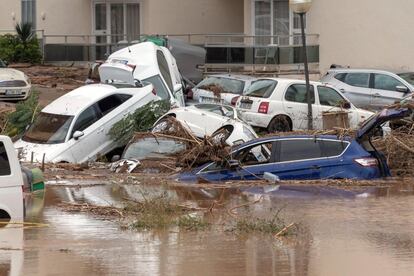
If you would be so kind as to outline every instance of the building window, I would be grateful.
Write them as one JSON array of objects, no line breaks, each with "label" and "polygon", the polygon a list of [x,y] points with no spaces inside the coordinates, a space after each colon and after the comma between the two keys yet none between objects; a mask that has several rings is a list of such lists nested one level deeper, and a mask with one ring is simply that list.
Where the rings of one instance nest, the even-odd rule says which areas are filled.
[{"label": "building window", "polygon": [[269,44],[288,45],[297,43],[298,40],[293,38],[292,35],[300,34],[300,27],[299,16],[290,11],[289,4],[289,0],[253,0],[254,8],[254,31],[256,36],[264,36],[256,38],[256,43],[265,45]]},{"label": "building window", "polygon": [[33,29],[36,29],[36,0],[23,0],[21,1],[22,7],[22,23],[29,23],[31,24]]}]

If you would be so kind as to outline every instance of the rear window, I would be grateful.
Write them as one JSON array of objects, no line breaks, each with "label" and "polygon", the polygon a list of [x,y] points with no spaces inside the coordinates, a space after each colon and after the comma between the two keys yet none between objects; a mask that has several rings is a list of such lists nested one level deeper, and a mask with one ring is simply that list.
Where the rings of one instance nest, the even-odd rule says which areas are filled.
[{"label": "rear window", "polygon": [[2,176],[11,174],[11,171],[9,162],[5,146],[4,146],[3,142],[0,142],[0,175]]},{"label": "rear window", "polygon": [[197,85],[196,88],[212,91],[218,91],[221,93],[229,93],[242,95],[244,88],[244,82],[240,80],[233,79],[220,77],[211,76],[206,78]]},{"label": "rear window", "polygon": [[139,140],[128,145],[123,154],[123,159],[135,159],[142,160],[148,158],[162,158],[171,155],[176,154],[186,149],[186,144],[182,141],[173,140],[173,139],[149,137]]},{"label": "rear window", "polygon": [[253,82],[246,92],[246,96],[265,98],[269,98],[272,94],[277,85],[277,81],[273,80],[260,80]]}]

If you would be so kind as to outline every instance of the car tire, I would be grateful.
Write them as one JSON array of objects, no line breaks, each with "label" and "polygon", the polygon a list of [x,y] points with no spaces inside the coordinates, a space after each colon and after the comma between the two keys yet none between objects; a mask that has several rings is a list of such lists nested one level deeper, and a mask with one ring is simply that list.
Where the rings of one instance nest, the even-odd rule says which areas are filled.
[{"label": "car tire", "polygon": [[268,128],[267,129],[269,133],[278,132],[287,132],[292,130],[290,120],[287,116],[281,115],[277,115],[279,116],[274,117],[269,124]]}]

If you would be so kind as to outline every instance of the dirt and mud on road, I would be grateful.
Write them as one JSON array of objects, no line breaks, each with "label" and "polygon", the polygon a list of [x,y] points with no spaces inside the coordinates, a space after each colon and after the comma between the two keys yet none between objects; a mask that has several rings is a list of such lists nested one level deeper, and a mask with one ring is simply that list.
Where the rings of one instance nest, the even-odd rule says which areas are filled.
[{"label": "dirt and mud on road", "polygon": [[22,226],[16,223],[0,229],[0,271],[14,275],[112,275],[116,274],[151,275],[331,275],[343,274],[348,275],[411,275],[414,271],[414,253],[412,245],[414,241],[414,181],[408,178],[389,181],[367,182],[347,182],[347,187],[341,187],[346,183],[323,182],[284,182],[280,185],[270,185],[264,182],[249,182],[225,183],[214,185],[202,183],[194,184],[177,183],[170,174],[118,174],[109,172],[103,163],[88,167],[77,165],[47,165],[44,172],[48,180],[46,193],[31,199],[27,221],[35,224]]}]

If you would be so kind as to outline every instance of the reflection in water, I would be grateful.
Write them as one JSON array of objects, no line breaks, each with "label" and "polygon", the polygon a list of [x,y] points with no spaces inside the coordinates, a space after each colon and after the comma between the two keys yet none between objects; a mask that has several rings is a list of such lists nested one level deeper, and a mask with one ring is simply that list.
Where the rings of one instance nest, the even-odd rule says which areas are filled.
[{"label": "reflection in water", "polygon": [[[172,229],[161,231],[139,232],[120,230],[118,222],[98,219],[85,214],[70,214],[56,206],[61,201],[120,206],[124,197],[139,200],[143,195],[158,194],[166,189],[153,186],[145,188],[141,185],[105,185],[81,188],[71,187],[49,187],[44,201],[36,201],[45,208],[32,213],[31,220],[49,223],[49,228],[25,229],[23,242],[23,229],[6,232],[0,227],[0,247],[5,247],[6,242],[15,242],[13,246],[24,250],[8,251],[0,250],[0,274],[13,270],[16,275],[116,275],[120,274],[145,275],[377,275],[414,275],[414,193],[412,187],[405,185],[369,190],[371,196],[364,198],[355,197],[356,192],[346,192],[324,188],[316,193],[314,189],[283,188],[284,193],[266,196],[261,202],[249,207],[252,214],[259,216],[270,216],[272,211],[284,207],[282,214],[288,222],[301,222],[302,230],[297,238],[281,240],[261,234],[239,236],[224,231],[226,222],[225,209],[247,201],[239,195],[246,190],[210,189],[189,189],[177,188],[167,192],[174,197],[197,206],[210,207],[215,200],[219,209],[212,213],[212,220],[219,222],[209,231],[189,232]],[[246,194],[257,196],[257,190]]]}]

